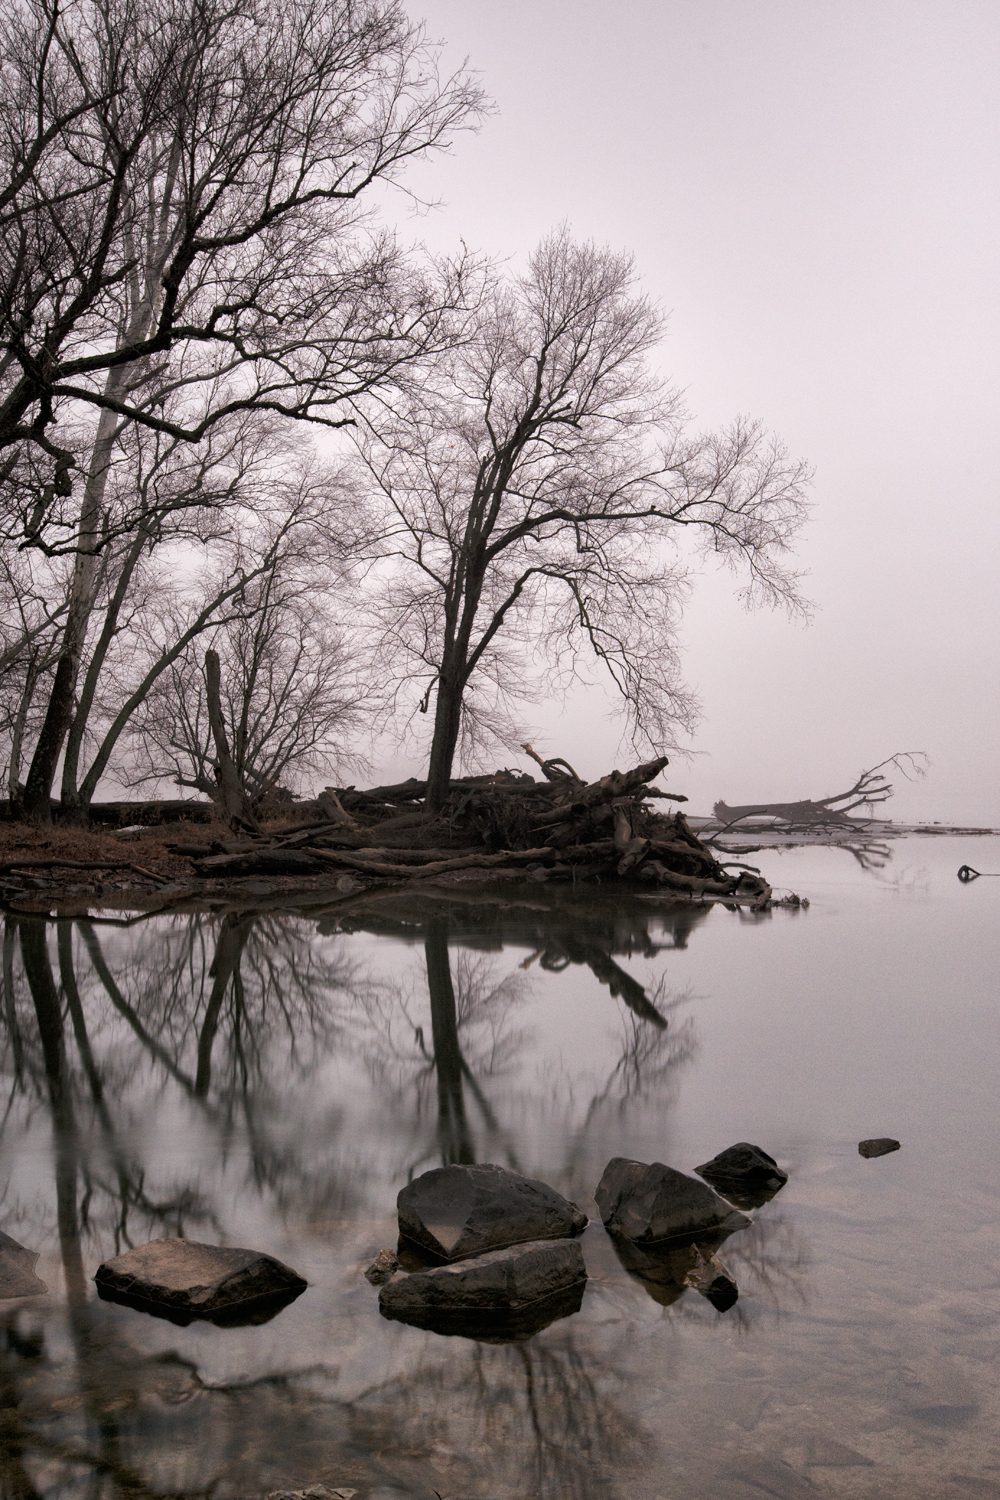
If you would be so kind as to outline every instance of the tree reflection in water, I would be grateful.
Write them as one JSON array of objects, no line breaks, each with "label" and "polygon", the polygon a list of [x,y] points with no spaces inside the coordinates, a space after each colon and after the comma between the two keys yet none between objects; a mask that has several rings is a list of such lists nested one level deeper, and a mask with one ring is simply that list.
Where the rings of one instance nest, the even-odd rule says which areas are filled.
[{"label": "tree reflection in water", "polygon": [[[155,920],[126,933],[86,920],[6,919],[3,947],[5,1229],[33,1249],[56,1244],[65,1297],[0,1304],[1,1489],[6,1496],[244,1495],[319,1479],[356,1486],[403,1485],[406,1493],[451,1493],[584,1496],[627,1494],[650,1443],[631,1411],[630,1313],[597,1333],[578,1318],[557,1323],[528,1343],[489,1345],[381,1325],[368,1288],[345,1268],[345,1307],[308,1347],[285,1348],[279,1367],[241,1380],[205,1380],[194,1355],[151,1351],[141,1322],[95,1299],[90,1278],[101,1259],[161,1234],[233,1240],[228,1203],[249,1202],[263,1225],[359,1222],[385,1211],[397,1183],[432,1164],[490,1159],[530,1172],[536,1137],[546,1129],[554,1186],[589,1193],[628,1109],[665,1106],[694,1040],[663,984],[647,993],[618,958],[683,946],[704,914],[685,907],[655,930],[649,909],[612,903],[587,913],[541,899],[475,910],[468,902],[392,910],[389,902],[320,923],[404,937],[423,946],[427,993],[363,972],[347,938],[320,940],[303,917],[239,913]],[[545,973],[584,966],[621,1002],[617,1048],[599,1078],[530,1077],[533,1043],[528,1006],[536,966]],[[368,1115],[388,1121],[381,1139],[367,1140],[343,1088],[361,1069],[368,1080]],[[210,1149],[171,1155],[156,1138],[159,1118]],[[762,1236],[755,1251],[761,1266],[794,1259],[794,1245]],[[529,960],[499,973],[493,954],[508,943],[529,951]],[[44,1181],[33,1140],[48,1120],[52,1181]],[[362,1379],[374,1341],[383,1372]]]}]

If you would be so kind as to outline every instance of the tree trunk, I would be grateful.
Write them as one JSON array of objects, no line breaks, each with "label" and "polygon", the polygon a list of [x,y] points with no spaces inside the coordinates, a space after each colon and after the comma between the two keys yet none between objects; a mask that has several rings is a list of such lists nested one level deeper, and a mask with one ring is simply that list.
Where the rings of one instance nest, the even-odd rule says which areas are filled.
[{"label": "tree trunk", "polygon": [[251,806],[233,760],[227,737],[221,702],[221,678],[219,656],[214,650],[207,650],[205,657],[206,694],[210,725],[216,750],[218,789],[226,819],[234,830],[244,829],[259,833],[259,824]]},{"label": "tree trunk", "polygon": [[12,815],[21,809],[20,773],[23,742],[29,713],[41,671],[41,657],[39,648],[31,651],[29,655],[24,686],[21,693],[11,730],[11,742],[8,772],[8,797]]},{"label": "tree trunk", "polygon": [[[75,690],[93,603],[97,568],[97,545],[106,488],[119,420],[115,413],[103,409],[99,420],[80,512],[79,547],[75,559],[65,626],[52,691],[26,784],[24,803],[26,815],[39,823],[51,823],[51,795],[59,756],[73,717]],[[123,379],[121,370],[111,370],[106,380],[106,393],[115,398]]]},{"label": "tree trunk", "polygon": [[464,684],[457,674],[443,673],[439,678],[435,709],[435,719],[427,781],[426,807],[429,812],[436,813],[440,811],[449,793],[454,759],[457,748],[461,722],[461,713]]}]

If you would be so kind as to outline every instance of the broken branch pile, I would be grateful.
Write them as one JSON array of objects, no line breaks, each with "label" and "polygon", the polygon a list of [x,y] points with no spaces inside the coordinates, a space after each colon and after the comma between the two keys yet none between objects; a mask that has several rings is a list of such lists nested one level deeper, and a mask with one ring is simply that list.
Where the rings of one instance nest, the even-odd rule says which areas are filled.
[{"label": "broken branch pile", "polygon": [[669,816],[655,810],[654,799],[687,800],[649,785],[668,763],[664,755],[624,772],[616,770],[589,785],[562,761],[543,761],[525,746],[545,771],[545,782],[511,771],[453,781],[448,802],[439,814],[425,807],[426,783],[414,780],[364,791],[327,789],[309,808],[310,820],[295,827],[224,843],[224,852],[196,859],[196,869],[204,876],[315,874],[341,868],[346,875],[411,880],[463,873],[490,879],[518,877],[536,880],[626,879],[692,896],[748,899],[763,906],[770,898],[770,889],[760,877],[745,872],[733,876],[691,830],[681,812]]}]

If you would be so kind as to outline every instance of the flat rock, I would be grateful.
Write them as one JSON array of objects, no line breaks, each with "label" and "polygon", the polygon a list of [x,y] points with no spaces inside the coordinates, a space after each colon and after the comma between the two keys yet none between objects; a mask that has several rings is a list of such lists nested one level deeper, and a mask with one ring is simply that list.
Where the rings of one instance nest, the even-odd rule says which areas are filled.
[{"label": "flat rock", "polygon": [[548,1185],[492,1164],[456,1165],[429,1170],[402,1189],[396,1199],[400,1234],[442,1260],[457,1261],[528,1241],[564,1239],[580,1233],[588,1223],[587,1216]]},{"label": "flat rock", "polygon": [[859,1154],[866,1158],[873,1158],[885,1155],[900,1149],[900,1141],[890,1138],[872,1138],[860,1141],[858,1147]]},{"label": "flat rock", "polygon": [[38,1258],[38,1252],[32,1252],[0,1231],[0,1299],[39,1295],[47,1292],[47,1286],[33,1271]]},{"label": "flat rock", "polygon": [[199,1317],[228,1322],[262,1322],[305,1290],[306,1280],[274,1257],[246,1249],[213,1246],[176,1238],[164,1238],[135,1248],[101,1265],[94,1278],[103,1299],[125,1302],[185,1323]]},{"label": "flat rock", "polygon": [[747,1142],[739,1142],[720,1153],[710,1161],[695,1169],[715,1190],[741,1207],[756,1207],[767,1201],[784,1186],[788,1179],[771,1156],[760,1147]]},{"label": "flat rock", "polygon": [[462,1262],[429,1268],[406,1275],[399,1273],[379,1289],[379,1306],[384,1316],[412,1322],[414,1315],[439,1312],[518,1313],[536,1303],[584,1284],[587,1274],[579,1242],[543,1240],[492,1251]]},{"label": "flat rock", "polygon": [[608,1163],[595,1195],[603,1223],[609,1232],[640,1245],[650,1245],[665,1241],[731,1232],[746,1227],[751,1221],[704,1184],[661,1163],[646,1164],[623,1158],[614,1158]]}]

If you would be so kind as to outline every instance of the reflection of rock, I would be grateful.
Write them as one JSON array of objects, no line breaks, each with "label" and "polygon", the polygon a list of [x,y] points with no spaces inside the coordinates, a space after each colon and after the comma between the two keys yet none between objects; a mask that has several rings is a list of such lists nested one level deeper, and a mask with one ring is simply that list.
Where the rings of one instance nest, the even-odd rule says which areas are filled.
[{"label": "reflection of rock", "polygon": [[266,1322],[305,1289],[307,1281],[275,1258],[249,1250],[211,1246],[185,1240],[168,1238],[149,1242],[101,1265],[94,1278],[102,1298],[125,1303],[185,1323],[200,1317],[227,1325]]},{"label": "reflection of rock", "polygon": [[710,1161],[694,1169],[697,1173],[708,1181],[714,1189],[741,1208],[756,1207],[769,1200],[788,1180],[773,1158],[759,1147],[746,1142],[740,1142],[720,1153]]},{"label": "reflection of rock", "polygon": [[747,1226],[752,1221],[734,1209],[707,1186],[661,1163],[646,1164],[615,1157],[608,1163],[595,1195],[603,1223],[610,1232],[641,1245],[652,1245],[663,1241],[732,1232]]},{"label": "reflection of rock", "polygon": [[496,1344],[523,1343],[556,1321],[580,1311],[586,1283],[578,1281],[564,1290],[543,1297],[518,1310],[467,1308],[450,1309],[433,1307],[397,1310],[379,1307],[384,1317],[445,1336],[462,1337],[481,1343]]},{"label": "reflection of rock", "polygon": [[[578,1287],[581,1291],[587,1275],[579,1242],[547,1240],[492,1251],[469,1260],[397,1276],[380,1288],[379,1308],[386,1317],[430,1327],[445,1323],[478,1323],[482,1314],[525,1314],[538,1303]],[[438,1331],[465,1331],[462,1327],[447,1329],[439,1326]],[[547,1314],[539,1327],[552,1320]],[[565,1316],[561,1310],[552,1316]]]},{"label": "reflection of rock", "polygon": [[400,1191],[397,1201],[400,1234],[438,1257],[452,1262],[528,1241],[562,1239],[583,1231],[588,1221],[586,1215],[546,1184],[496,1166],[483,1164],[470,1166],[454,1165],[427,1171]]},{"label": "reflection of rock", "polygon": [[395,1253],[390,1249],[383,1249],[369,1266],[364,1271],[365,1278],[374,1286],[380,1286],[389,1280],[399,1267],[399,1262]]},{"label": "reflection of rock", "polygon": [[642,1283],[649,1296],[660,1305],[670,1306],[688,1287],[698,1291],[719,1311],[725,1311],[738,1300],[738,1288],[732,1275],[714,1253],[728,1235],[718,1235],[695,1244],[655,1249],[642,1249],[630,1241],[612,1233],[611,1239],[620,1262],[629,1274]]},{"label": "reflection of rock", "polygon": [[30,1251],[0,1231],[0,1299],[38,1295],[47,1292],[47,1285],[33,1273],[38,1257],[38,1253]]},{"label": "reflection of rock", "polygon": [[861,1141],[858,1146],[859,1153],[866,1158],[878,1157],[900,1149],[900,1142],[891,1138],[874,1138]]}]

